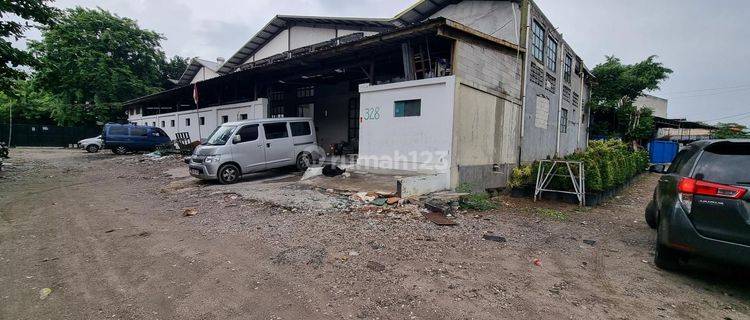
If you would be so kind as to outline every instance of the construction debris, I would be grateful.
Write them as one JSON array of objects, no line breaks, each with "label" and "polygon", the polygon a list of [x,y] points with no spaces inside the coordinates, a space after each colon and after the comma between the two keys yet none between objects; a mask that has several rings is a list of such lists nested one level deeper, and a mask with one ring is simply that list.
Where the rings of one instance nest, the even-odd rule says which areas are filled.
[{"label": "construction debris", "polygon": [[485,234],[481,237],[485,240],[498,242],[502,243],[507,241],[507,239],[505,237],[493,235],[491,234]]},{"label": "construction debris", "polygon": [[338,176],[343,174],[346,170],[338,167],[338,166],[330,164],[324,166],[322,170],[322,174],[327,177],[333,177]]},{"label": "construction debris", "polygon": [[439,212],[428,212],[424,214],[424,215],[426,219],[440,226],[453,226],[458,224],[456,222],[452,220],[447,218],[446,216]]}]

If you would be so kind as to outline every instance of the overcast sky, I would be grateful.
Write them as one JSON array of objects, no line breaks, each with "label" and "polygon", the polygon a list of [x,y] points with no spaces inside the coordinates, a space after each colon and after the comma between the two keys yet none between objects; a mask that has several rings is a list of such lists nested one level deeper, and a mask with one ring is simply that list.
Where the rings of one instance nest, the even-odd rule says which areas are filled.
[{"label": "overcast sky", "polygon": [[[675,72],[655,95],[669,98],[669,116],[697,121],[710,121],[739,122],[750,126],[750,104],[745,97],[750,93],[750,42],[745,28],[750,10],[750,1],[742,0],[693,1],[689,0],[536,0],[540,7],[590,68],[603,61],[605,55],[614,55],[629,63],[639,61],[650,55],[655,55]],[[229,57],[276,14],[315,15],[365,17],[391,17],[412,4],[413,0],[212,0],[110,0],[104,1],[82,0],[58,0],[55,5],[59,7],[86,6],[103,8],[119,15],[137,20],[140,26],[163,34],[168,39],[162,43],[167,55],[196,56],[212,60],[218,57]],[[38,33],[30,32],[30,38],[38,37]]]}]

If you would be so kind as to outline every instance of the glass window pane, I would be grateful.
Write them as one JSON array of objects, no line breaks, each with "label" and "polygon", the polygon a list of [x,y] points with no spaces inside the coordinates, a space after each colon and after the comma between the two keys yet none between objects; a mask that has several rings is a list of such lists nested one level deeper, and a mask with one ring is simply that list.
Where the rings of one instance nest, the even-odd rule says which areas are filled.
[{"label": "glass window pane", "polygon": [[292,133],[292,136],[299,136],[310,135],[311,133],[311,129],[309,123],[310,122],[291,122],[290,125]]},{"label": "glass window pane", "polygon": [[405,100],[403,101],[396,101],[394,104],[394,117],[404,117],[421,116],[421,100]]},{"label": "glass window pane", "polygon": [[286,122],[282,122],[278,123],[269,123],[263,124],[266,139],[273,139],[286,138],[288,137],[288,133],[287,129]]},{"label": "glass window pane", "polygon": [[257,124],[255,125],[251,125],[243,127],[239,130],[238,130],[237,134],[241,137],[240,143],[253,141],[257,140],[258,136],[258,126]]}]

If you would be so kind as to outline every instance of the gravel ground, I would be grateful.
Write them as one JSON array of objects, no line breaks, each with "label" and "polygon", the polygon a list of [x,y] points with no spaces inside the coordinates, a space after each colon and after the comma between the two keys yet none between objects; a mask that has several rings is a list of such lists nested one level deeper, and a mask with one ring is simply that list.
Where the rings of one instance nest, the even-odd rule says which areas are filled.
[{"label": "gravel ground", "polygon": [[[73,150],[49,149],[13,149],[7,170],[0,174],[0,319],[342,319],[495,319],[499,318],[572,319],[750,319],[748,272],[705,261],[695,261],[682,273],[661,272],[652,264],[655,233],[645,225],[642,213],[658,176],[645,174],[618,197],[594,209],[501,196],[493,199],[500,208],[487,212],[465,212],[457,215],[458,226],[440,227],[421,218],[418,212],[396,213],[352,205],[348,197],[299,187],[285,173],[267,173],[228,188],[164,173],[182,165],[179,159],[148,160],[139,155],[117,157],[108,153],[88,154]],[[486,233],[504,237],[506,242],[482,240]],[[183,211],[195,208],[198,214],[185,218]],[[44,287],[53,290],[41,300]]]}]

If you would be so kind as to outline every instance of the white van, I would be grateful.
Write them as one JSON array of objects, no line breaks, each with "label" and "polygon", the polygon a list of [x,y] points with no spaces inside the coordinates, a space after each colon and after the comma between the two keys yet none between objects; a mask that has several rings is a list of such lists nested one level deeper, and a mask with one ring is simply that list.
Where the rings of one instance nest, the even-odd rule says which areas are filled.
[{"label": "white van", "polygon": [[196,148],[188,163],[191,175],[199,179],[216,180],[223,184],[229,184],[237,182],[245,174],[276,168],[288,166],[295,166],[300,170],[306,170],[312,162],[318,160],[322,154],[317,146],[313,120],[309,118],[270,118],[255,120],[225,123],[215,129],[204,143]]}]

